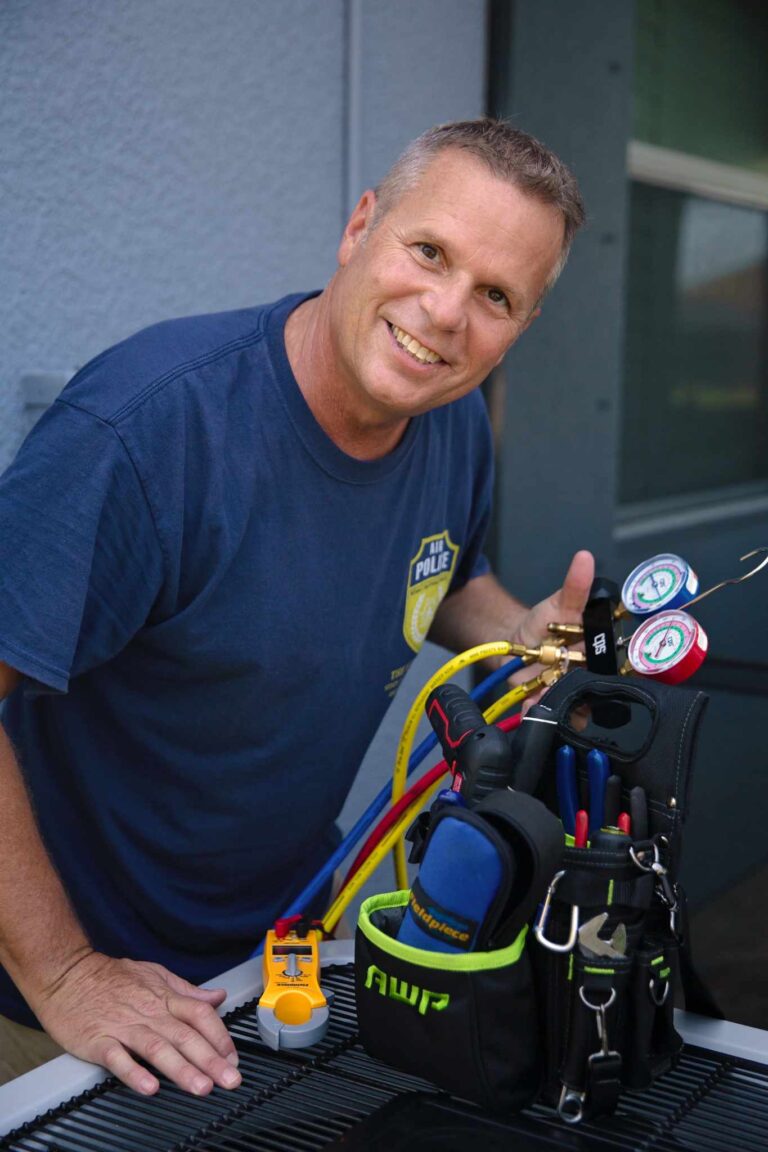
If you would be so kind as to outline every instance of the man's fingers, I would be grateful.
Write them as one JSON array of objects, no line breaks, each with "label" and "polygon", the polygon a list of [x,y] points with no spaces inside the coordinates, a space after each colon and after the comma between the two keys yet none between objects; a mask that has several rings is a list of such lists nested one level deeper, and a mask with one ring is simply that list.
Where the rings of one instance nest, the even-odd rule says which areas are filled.
[{"label": "man's fingers", "polygon": [[[135,1024],[123,1029],[119,1036],[103,1037],[87,1046],[80,1054],[103,1065],[129,1087],[144,1095],[151,1095],[159,1089],[159,1082],[155,1076],[136,1062],[131,1053],[143,1059],[154,1069],[183,1090],[199,1096],[208,1094],[216,1084],[229,1090],[240,1086],[241,1076],[228,1057],[234,1046],[222,1023],[210,1005],[181,996],[171,996],[167,1013],[148,1024]],[[218,1029],[223,1031],[227,1043],[222,1041]]]},{"label": "man's fingers", "polygon": [[99,1044],[95,1045],[92,1054],[83,1055],[85,1059],[90,1059],[104,1067],[126,1085],[138,1093],[144,1095],[151,1095],[157,1092],[160,1086],[157,1078],[135,1061],[125,1047],[116,1039],[107,1037]]},{"label": "man's fingers", "polygon": [[[130,1030],[130,1048],[181,1088],[196,1095],[204,1095],[210,1092],[215,1083],[227,1089],[236,1088],[241,1082],[241,1075],[227,1060],[223,1058],[195,1027],[174,1016],[157,1022],[150,1026],[142,1025]],[[193,1009],[199,1006],[192,1003]]]},{"label": "man's fingers", "polygon": [[204,1036],[216,1051],[232,1065],[238,1065],[238,1056],[234,1043],[222,1021],[214,1009],[226,999],[226,991],[222,988],[206,989],[193,985],[169,971],[166,976],[167,983],[176,994],[170,998],[168,1003],[169,1009],[177,1019],[184,1021]]},{"label": "man's fingers", "polygon": [[226,998],[226,990],[222,988],[214,988],[210,989],[197,987],[191,984],[192,991],[184,994],[189,995],[196,999],[203,1000],[217,1008]]},{"label": "man's fingers", "polygon": [[559,596],[559,608],[563,615],[564,619],[557,622],[573,622],[568,618],[574,616],[580,618],[588,599],[590,589],[594,579],[595,567],[594,559],[591,553],[585,550],[581,550],[574,555],[564,580]]},{"label": "man's fingers", "polygon": [[205,1064],[196,1061],[200,1067],[205,1067],[218,1083],[226,1087],[235,1087],[239,1081],[239,1076],[232,1077],[233,1068],[237,1063],[237,1052],[233,1041],[222,1021],[210,1006],[200,1001],[194,1001],[187,997],[174,996],[169,999],[168,1006],[174,1017],[185,1025],[206,1047],[198,1049],[208,1060],[208,1052],[214,1058],[213,1071]]},{"label": "man's fingers", "polygon": [[[207,1095],[213,1089],[213,1079],[199,1067],[189,1061],[176,1044],[186,1048],[191,1041],[186,1034],[192,1032],[184,1025],[179,1025],[173,1041],[159,1030],[164,1026],[159,1021],[151,1025],[136,1025],[127,1032],[126,1042],[130,1050],[183,1090],[198,1096]],[[174,1033],[173,1025],[169,1025],[169,1032]],[[184,1029],[183,1035],[178,1029]]]},{"label": "man's fingers", "polygon": [[187,981],[168,970],[160,968],[162,975],[169,987],[178,994],[203,1001],[217,1007],[226,999],[226,990],[222,988],[202,988]]}]

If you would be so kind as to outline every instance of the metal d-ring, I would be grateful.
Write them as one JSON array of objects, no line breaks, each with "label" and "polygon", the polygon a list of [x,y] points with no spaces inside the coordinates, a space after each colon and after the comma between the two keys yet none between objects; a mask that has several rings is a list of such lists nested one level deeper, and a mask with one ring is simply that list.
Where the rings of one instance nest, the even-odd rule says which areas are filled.
[{"label": "metal d-ring", "polygon": [[652,1001],[657,1007],[661,1007],[665,1004],[669,994],[670,986],[669,980],[664,981],[663,991],[660,995],[656,990],[656,983],[652,977],[649,979],[649,995]]},{"label": "metal d-ring", "polygon": [[583,1004],[590,1010],[599,1014],[604,1015],[614,1002],[616,998],[616,989],[612,986],[610,990],[611,994],[607,1001],[603,1003],[595,1004],[588,1000],[584,993],[584,986],[579,986],[579,996]]},{"label": "metal d-ring", "polygon": [[541,906],[534,925],[534,934],[539,943],[546,948],[557,953],[564,953],[572,951],[575,946],[578,932],[579,906],[573,905],[572,909],[569,936],[566,942],[561,944],[549,940],[545,935],[545,931],[553,897],[558,884],[565,874],[565,870],[561,870],[555,874],[547,890],[544,902]]},{"label": "metal d-ring", "polygon": [[583,1118],[586,1093],[572,1089],[563,1084],[557,1109],[559,1117],[567,1124],[579,1124]]}]

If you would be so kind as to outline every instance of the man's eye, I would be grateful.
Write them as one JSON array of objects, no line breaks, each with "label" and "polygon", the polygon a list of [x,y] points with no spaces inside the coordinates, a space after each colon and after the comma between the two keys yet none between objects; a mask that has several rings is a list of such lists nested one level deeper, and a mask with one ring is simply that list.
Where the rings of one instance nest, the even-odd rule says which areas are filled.
[{"label": "man's eye", "polygon": [[492,303],[505,305],[508,303],[506,295],[501,290],[494,288],[490,288],[487,294]]},{"label": "man's eye", "polygon": [[418,246],[421,253],[426,259],[433,262],[437,260],[439,254],[437,248],[432,244],[424,242],[419,244]]}]

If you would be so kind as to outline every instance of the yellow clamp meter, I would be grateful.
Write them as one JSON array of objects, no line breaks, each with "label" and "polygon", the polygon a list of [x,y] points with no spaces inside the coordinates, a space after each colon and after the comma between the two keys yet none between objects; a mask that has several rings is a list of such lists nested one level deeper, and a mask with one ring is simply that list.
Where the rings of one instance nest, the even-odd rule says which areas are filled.
[{"label": "yellow clamp meter", "polygon": [[319,946],[321,934],[318,930],[308,929],[305,935],[301,935],[293,928],[279,935],[273,928],[267,934],[263,956],[264,989],[257,1008],[257,1022],[261,1038],[266,1045],[273,1049],[305,1047],[318,1042],[323,1038],[328,1024],[331,993],[325,993],[319,983],[320,965]]}]

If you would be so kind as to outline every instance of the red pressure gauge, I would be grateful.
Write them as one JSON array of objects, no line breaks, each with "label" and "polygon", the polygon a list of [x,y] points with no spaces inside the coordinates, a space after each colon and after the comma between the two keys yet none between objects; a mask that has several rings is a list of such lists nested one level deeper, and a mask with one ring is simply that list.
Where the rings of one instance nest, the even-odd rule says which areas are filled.
[{"label": "red pressure gauge", "polygon": [[666,684],[678,684],[689,678],[703,664],[708,648],[708,638],[700,624],[686,612],[677,610],[662,612],[653,616],[643,623],[632,636],[627,651],[629,663],[632,669],[641,675],[654,678]]}]

